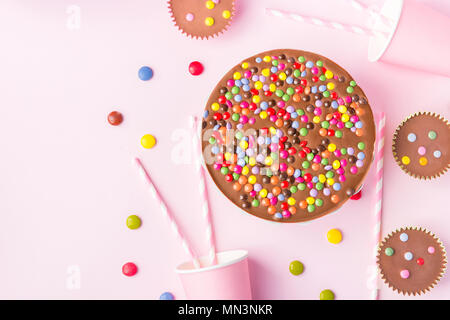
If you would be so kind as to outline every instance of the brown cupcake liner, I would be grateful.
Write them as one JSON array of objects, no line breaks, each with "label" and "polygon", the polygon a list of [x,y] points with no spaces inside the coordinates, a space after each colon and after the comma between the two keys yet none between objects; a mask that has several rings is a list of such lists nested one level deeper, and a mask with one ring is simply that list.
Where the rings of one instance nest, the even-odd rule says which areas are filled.
[{"label": "brown cupcake liner", "polygon": [[[382,240],[378,247],[377,261],[378,271],[380,274],[382,279],[387,286],[395,291],[404,295],[408,294],[408,296],[413,295],[413,296],[418,295],[424,294],[428,292],[437,285],[440,280],[444,274],[446,270],[447,260],[447,256],[445,248],[441,240],[433,233],[425,228],[419,227],[408,227],[404,227],[391,232]],[[400,289],[396,287],[386,279],[386,275],[384,274],[382,269],[380,265],[381,248],[385,245],[387,240],[396,234],[404,232],[409,230],[415,230],[423,232],[433,237],[437,245],[441,248],[442,252],[442,259],[440,271],[439,275],[437,277],[429,286],[418,291],[409,291]]]},{"label": "brown cupcake liner", "polygon": [[442,116],[433,112],[417,112],[412,114],[405,119],[397,128],[393,136],[392,145],[392,150],[394,158],[397,163],[402,170],[406,173],[412,177],[419,179],[424,179],[424,180],[437,178],[447,172],[450,167],[450,163],[445,167],[443,167],[440,171],[433,175],[425,175],[425,176],[409,171],[399,158],[395,148],[395,144],[398,134],[400,130],[406,122],[412,118],[423,115],[432,116],[440,120],[449,125],[449,122]]},{"label": "brown cupcake liner", "polygon": [[173,13],[172,8],[172,1],[174,0],[167,0],[167,4],[169,12],[171,19],[174,24],[175,27],[183,33],[181,34],[183,34],[192,39],[201,39],[201,40],[218,37],[220,35],[226,31],[227,31],[229,27],[232,22],[232,20],[235,15],[235,1],[232,1],[231,13],[231,17],[227,20],[227,24],[219,31],[215,33],[206,35],[196,35],[186,32],[177,22]]}]

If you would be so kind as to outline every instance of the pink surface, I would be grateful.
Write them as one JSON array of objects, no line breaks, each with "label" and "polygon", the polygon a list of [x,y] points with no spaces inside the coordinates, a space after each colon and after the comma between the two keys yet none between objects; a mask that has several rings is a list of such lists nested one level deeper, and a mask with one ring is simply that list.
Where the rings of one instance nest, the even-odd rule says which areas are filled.
[{"label": "pink surface", "polygon": [[[320,5],[310,1],[238,0],[238,14],[229,30],[218,38],[206,41],[190,40],[172,26],[164,1],[46,1],[4,0],[0,4],[0,104],[2,119],[0,127],[0,215],[0,298],[34,298],[89,299],[94,298],[157,299],[163,291],[172,291],[178,299],[185,297],[174,268],[187,257],[169,229],[168,223],[158,212],[158,204],[148,195],[132,162],[132,155],[140,156],[194,245],[203,254],[207,254],[200,198],[196,190],[198,182],[190,155],[182,152],[181,141],[190,146],[188,116],[201,114],[210,92],[224,73],[241,60],[258,52],[275,48],[295,48],[317,52],[333,59],[349,71],[365,91],[375,111],[386,111],[386,136],[390,138],[398,124],[408,115],[419,110],[435,111],[450,119],[449,79],[383,64],[367,63],[367,41],[365,37],[264,16],[264,7],[273,7],[320,16],[335,16],[337,20],[364,23],[366,17],[344,1],[323,0]],[[328,288],[334,291],[337,299],[367,299],[371,294],[366,285],[371,258],[373,191],[374,174],[372,170],[360,201],[350,201],[338,212],[307,224],[278,224],[260,220],[244,213],[225,198],[212,183],[208,184],[215,224],[218,250],[245,249],[249,251],[249,263],[254,299],[317,299],[321,290]],[[387,141],[382,235],[397,227],[419,225],[433,230],[450,249],[450,217],[448,209],[450,174],[430,182],[416,180],[404,174],[394,161]],[[447,273],[432,293],[410,299],[450,299],[450,277]],[[105,119],[111,110],[122,111],[125,121],[118,127],[111,127]],[[344,238],[340,245],[327,243],[326,233],[331,228],[341,228]],[[148,132],[155,135],[158,141],[155,148],[145,151],[140,145],[140,137]],[[128,230],[124,222],[129,214],[138,214],[144,222],[139,230]],[[150,65],[156,73],[151,81],[141,82],[136,73],[142,65]],[[135,262],[140,270],[134,278],[121,275],[121,265],[129,261]],[[296,278],[289,273],[289,262],[296,259],[304,262],[305,272]],[[187,72],[192,60],[200,60],[206,68],[202,76],[194,77]],[[450,2],[443,0],[422,1],[450,16]],[[381,299],[404,299],[381,283]],[[80,9],[80,25],[74,15]]]}]

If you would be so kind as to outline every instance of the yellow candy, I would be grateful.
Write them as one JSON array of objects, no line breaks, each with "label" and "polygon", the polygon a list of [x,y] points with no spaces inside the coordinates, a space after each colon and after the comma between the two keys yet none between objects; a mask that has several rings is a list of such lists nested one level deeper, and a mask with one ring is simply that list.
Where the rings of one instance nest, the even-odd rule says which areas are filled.
[{"label": "yellow candy", "polygon": [[250,184],[255,184],[256,182],[256,177],[254,175],[250,175],[252,176],[249,176],[248,181]]},{"label": "yellow candy", "polygon": [[141,139],[141,143],[142,147],[146,148],[147,149],[153,148],[156,143],[156,139],[150,134],[145,134]]},{"label": "yellow candy", "polygon": [[333,161],[332,167],[335,169],[339,169],[341,164],[340,165],[340,161],[338,160],[334,160],[336,161]]},{"label": "yellow candy", "polygon": [[269,89],[271,92],[275,92],[276,90],[276,85],[272,83],[272,84],[269,85]]},{"label": "yellow candy", "polygon": [[271,57],[269,56],[265,56],[263,59],[264,62],[270,62],[271,61]]},{"label": "yellow candy", "polygon": [[308,197],[306,200],[307,203],[310,204],[314,204],[315,203],[315,199],[312,197]]},{"label": "yellow candy", "polygon": [[293,197],[289,197],[291,198],[288,198],[287,203],[292,206],[294,206],[296,202],[296,201]]},{"label": "yellow candy", "polygon": [[224,155],[225,160],[227,160],[227,161],[231,159],[232,154],[230,152],[226,152]]},{"label": "yellow candy", "polygon": [[247,175],[249,172],[249,168],[246,166],[245,165],[242,169],[242,173],[243,175]]},{"label": "yellow candy", "polygon": [[261,71],[261,72],[263,76],[268,77],[270,74],[270,69],[266,68]]},{"label": "yellow candy", "polygon": [[330,184],[330,186],[334,184],[335,182],[333,178],[328,178],[326,181],[329,186]]},{"label": "yellow candy", "polygon": [[283,72],[281,72],[278,76],[280,80],[283,80],[283,82],[286,78],[287,77],[285,73]]},{"label": "yellow candy", "polygon": [[344,122],[344,123],[349,121],[349,117],[350,118],[348,114],[343,114],[341,117],[342,122]]},{"label": "yellow candy", "polygon": [[211,109],[214,111],[218,111],[220,107],[220,105],[216,102],[211,105]]},{"label": "yellow candy", "polygon": [[334,78],[333,77],[333,73],[329,70],[328,69],[325,73],[325,77],[328,79]]},{"label": "yellow candy", "polygon": [[252,101],[255,103],[259,103],[261,99],[260,96],[256,95],[254,97],[253,95]]},{"label": "yellow candy", "polygon": [[265,163],[267,166],[271,166],[273,164],[273,160],[272,158],[268,156],[268,157],[265,158]]},{"label": "yellow candy", "polygon": [[259,195],[263,198],[265,198],[267,196],[268,192],[266,189],[261,189],[259,193]]},{"label": "yellow candy", "polygon": [[243,69],[247,69],[249,67],[249,63],[247,62],[243,62],[241,66]]},{"label": "yellow candy", "polygon": [[250,157],[249,160],[249,165],[252,166],[256,165],[256,161],[255,157]]},{"label": "yellow candy", "polygon": [[326,180],[326,176],[324,174],[320,174],[319,177],[319,182],[324,183]]},{"label": "yellow candy", "polygon": [[314,124],[315,123],[319,123],[320,121],[320,117],[318,116],[314,116],[313,119]]},{"label": "yellow candy", "polygon": [[335,84],[331,82],[330,81],[327,85],[327,89],[329,90],[333,90],[335,88]]},{"label": "yellow candy", "polygon": [[240,145],[241,148],[245,150],[248,148],[248,142],[244,140],[241,140]]},{"label": "yellow candy", "polygon": [[266,111],[261,111],[259,115],[261,119],[266,119],[268,115]]},{"label": "yellow candy", "polygon": [[255,89],[259,90],[263,87],[263,83],[261,81],[257,81],[254,83]]},{"label": "yellow candy", "polygon": [[345,105],[341,105],[338,107],[338,111],[341,113],[345,113],[347,111],[347,107]]},{"label": "yellow candy", "polygon": [[328,151],[333,152],[336,150],[336,145],[332,143],[331,142],[328,146]]},{"label": "yellow candy", "polygon": [[327,238],[330,243],[337,244],[341,242],[342,240],[342,233],[337,229],[330,229],[327,234]]},{"label": "yellow candy", "polygon": [[428,162],[427,158],[425,157],[421,157],[419,160],[419,164],[422,166],[426,166]]},{"label": "yellow candy", "polygon": [[236,80],[242,79],[241,78],[241,73],[240,72],[236,72],[233,74],[233,78]]},{"label": "yellow candy", "polygon": [[206,8],[211,9],[213,9],[215,7],[215,3],[214,2],[210,0],[211,1],[206,1],[205,6],[206,4]]},{"label": "yellow candy", "polygon": [[229,19],[231,16],[231,12],[228,10],[224,10],[222,13],[222,17],[226,19]]},{"label": "yellow candy", "polygon": [[403,156],[401,160],[403,164],[408,165],[410,162],[410,158],[407,156]]},{"label": "yellow candy", "polygon": [[273,126],[269,128],[269,132],[273,135],[275,135],[277,131],[275,127],[274,128]]},{"label": "yellow candy", "polygon": [[205,20],[205,25],[210,26],[214,25],[214,19],[211,17],[207,17]]}]

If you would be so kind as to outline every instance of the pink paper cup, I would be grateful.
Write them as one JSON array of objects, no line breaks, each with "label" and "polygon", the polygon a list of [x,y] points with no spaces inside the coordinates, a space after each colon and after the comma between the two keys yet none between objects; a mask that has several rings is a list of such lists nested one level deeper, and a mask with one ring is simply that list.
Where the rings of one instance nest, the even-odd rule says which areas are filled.
[{"label": "pink paper cup", "polygon": [[[176,270],[181,280],[187,299],[198,300],[252,300],[249,272],[248,267],[248,252],[244,250],[234,250],[217,253],[218,264],[203,268],[195,269],[192,262],[186,262],[179,265]],[[204,265],[208,261],[207,256],[200,259],[201,265]]]},{"label": "pink paper cup", "polygon": [[393,23],[391,27],[387,29],[379,18],[374,24],[375,30],[389,30],[387,38],[373,36],[370,38],[368,54],[369,61],[380,61],[450,77],[450,64],[448,60],[450,56],[450,43],[449,38],[450,22],[450,18],[433,9],[414,0],[386,0],[381,10],[381,14],[391,19]]}]

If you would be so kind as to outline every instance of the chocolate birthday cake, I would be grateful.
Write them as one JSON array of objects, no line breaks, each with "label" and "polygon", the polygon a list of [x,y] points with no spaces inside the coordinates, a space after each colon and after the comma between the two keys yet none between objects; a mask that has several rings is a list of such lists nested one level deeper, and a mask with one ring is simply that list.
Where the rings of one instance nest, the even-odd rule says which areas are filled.
[{"label": "chocolate birthday cake", "polygon": [[411,295],[425,293],[435,286],[442,276],[445,270],[446,264],[446,256],[444,247],[438,238],[430,232],[421,228],[411,228],[409,227],[394,231],[385,238],[381,244],[378,255],[378,264],[382,278],[387,285],[400,293]]},{"label": "chocolate birthday cake", "polygon": [[234,203],[247,212],[261,218],[283,222],[303,222],[323,216],[341,207],[361,186],[373,159],[375,136],[375,126],[372,112],[365,94],[348,72],[329,59],[314,53],[299,50],[282,49],[264,52],[244,60],[228,72],[219,82],[209,97],[202,120],[202,147],[207,169],[218,188]]}]

